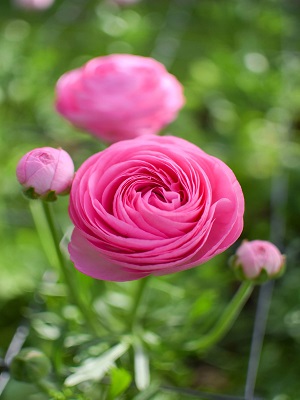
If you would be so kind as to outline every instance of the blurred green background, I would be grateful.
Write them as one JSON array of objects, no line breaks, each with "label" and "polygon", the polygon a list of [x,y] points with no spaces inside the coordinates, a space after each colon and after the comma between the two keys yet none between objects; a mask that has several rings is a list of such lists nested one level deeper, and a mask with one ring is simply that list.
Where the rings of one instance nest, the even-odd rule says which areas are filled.
[{"label": "blurred green background", "polygon": [[[48,10],[37,12],[19,9],[7,0],[0,0],[0,157],[1,169],[0,238],[1,246],[0,271],[0,358],[4,356],[15,330],[28,310],[43,274],[49,267],[36,234],[27,201],[22,197],[15,176],[15,167],[20,157],[32,148],[45,146],[62,147],[71,154],[77,167],[89,156],[104,147],[96,139],[73,128],[54,111],[54,87],[57,80],[64,72],[80,66],[93,57],[114,53],[129,53],[153,57],[162,62],[185,86],[186,105],[175,122],[166,128],[165,132],[186,138],[224,161],[233,169],[243,188],[246,201],[245,228],[241,239],[273,239],[287,256],[287,272],[275,285],[257,381],[257,395],[274,400],[292,400],[300,398],[300,269],[300,178],[300,1],[293,0],[142,0],[138,3],[122,7],[105,0],[57,0]],[[203,358],[197,355],[188,357],[181,353],[179,344],[199,336],[207,315],[220,312],[238,287],[228,267],[227,259],[234,251],[234,247],[204,266],[168,277],[156,278],[151,282],[153,293],[148,303],[155,333],[160,338],[168,338],[169,347],[152,351],[152,374],[173,385],[232,395],[243,395],[244,390],[257,295],[257,288],[229,335]],[[2,399],[18,400],[28,388],[28,399],[40,398],[31,395],[32,389],[11,381]],[[55,205],[63,230],[68,229],[67,198],[63,198]],[[57,310],[56,298],[46,294],[43,300],[49,309]],[[29,344],[37,346],[42,339],[38,329],[34,329]],[[123,289],[108,285],[108,293],[116,293]],[[186,398],[163,394],[156,399]]]}]

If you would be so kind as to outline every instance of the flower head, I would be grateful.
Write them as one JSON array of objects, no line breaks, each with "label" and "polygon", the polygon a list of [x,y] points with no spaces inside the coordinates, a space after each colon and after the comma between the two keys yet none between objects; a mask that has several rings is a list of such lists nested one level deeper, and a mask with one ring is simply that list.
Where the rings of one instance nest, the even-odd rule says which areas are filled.
[{"label": "flower head", "polygon": [[72,159],[65,150],[48,147],[34,149],[23,156],[18,163],[16,171],[17,179],[24,188],[24,193],[28,195],[31,198],[41,198],[51,200],[55,199],[57,195],[67,193],[70,189],[74,175],[74,165]]},{"label": "flower head", "polygon": [[113,4],[116,4],[122,6],[131,5],[139,2],[141,0],[111,0],[109,1]]},{"label": "flower head", "polygon": [[167,72],[164,66],[152,58],[123,54],[116,54],[108,56],[99,57],[90,61],[81,68],[65,73],[59,80],[56,87],[56,105],[57,111],[73,124],[110,143],[125,139],[130,139],[138,136],[158,133],[161,128],[175,119],[179,110],[184,104],[183,90],[181,85],[174,76]]},{"label": "flower head", "polygon": [[275,245],[268,241],[257,240],[251,241],[247,241],[245,240],[237,250],[235,255],[231,261],[233,268],[237,271],[238,275],[244,279],[249,279],[258,282],[262,282],[272,278],[275,278],[279,276],[283,273],[285,262],[285,257],[281,254],[279,250]]},{"label": "flower head", "polygon": [[49,8],[54,2],[54,0],[14,0],[15,5],[20,8],[31,10],[43,10]]},{"label": "flower head", "polygon": [[95,278],[114,281],[125,281],[137,279],[150,275],[163,275],[191,268],[205,262],[225,250],[238,239],[243,227],[244,198],[241,188],[232,171],[220,160],[207,154],[196,146],[182,139],[175,137],[148,136],[116,143],[105,150],[94,155],[83,163],[77,172],[71,189],[69,212],[75,226],[69,246],[71,259],[78,270]]}]

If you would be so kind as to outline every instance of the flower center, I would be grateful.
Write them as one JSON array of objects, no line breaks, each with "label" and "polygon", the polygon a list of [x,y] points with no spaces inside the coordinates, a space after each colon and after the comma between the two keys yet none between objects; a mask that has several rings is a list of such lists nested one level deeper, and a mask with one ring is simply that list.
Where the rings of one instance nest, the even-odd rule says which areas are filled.
[{"label": "flower center", "polygon": [[38,153],[37,158],[41,163],[46,165],[52,163],[54,159],[51,155],[44,152],[39,154]]}]

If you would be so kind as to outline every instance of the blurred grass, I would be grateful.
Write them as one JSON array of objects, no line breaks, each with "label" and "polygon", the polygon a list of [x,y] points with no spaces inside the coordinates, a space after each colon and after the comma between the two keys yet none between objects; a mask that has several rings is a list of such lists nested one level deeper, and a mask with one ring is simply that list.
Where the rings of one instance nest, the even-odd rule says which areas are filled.
[{"label": "blurred grass", "polygon": [[[43,12],[27,12],[14,8],[8,0],[2,0],[0,7],[0,160],[1,166],[0,239],[1,243],[0,298],[1,321],[0,356],[4,352],[23,312],[48,265],[35,232],[27,202],[21,195],[15,177],[15,167],[18,160],[26,151],[39,146],[60,146],[71,153],[77,167],[90,155],[104,147],[95,139],[76,130],[54,112],[54,85],[63,72],[79,66],[92,57],[120,52],[149,56],[163,28],[170,44],[177,25],[169,26],[166,18],[169,7],[184,19],[189,12],[189,20],[169,69],[184,85],[187,103],[177,119],[164,131],[186,138],[229,164],[241,182],[246,200],[245,228],[242,238],[255,239],[268,239],[270,234],[270,190],[272,178],[281,172],[289,176],[288,207],[280,212],[287,221],[284,248],[288,262],[287,274],[276,284],[258,378],[257,392],[269,399],[291,400],[299,398],[299,354],[300,327],[299,268],[300,196],[299,191],[300,119],[299,30],[300,6],[298,1],[207,0],[195,2],[190,11],[181,1],[161,0],[145,0],[131,7],[118,7],[99,0],[57,0],[52,8]],[[243,393],[256,300],[256,292],[228,336],[202,360],[197,355],[187,360],[183,358],[177,343],[197,337],[207,314],[213,310],[216,316],[237,288],[227,267],[227,257],[234,252],[235,245],[226,254],[197,269],[153,280],[151,288],[155,294],[149,301],[152,320],[158,336],[169,338],[169,348],[158,347],[152,358],[153,368],[171,384],[235,394]],[[60,199],[56,206],[63,229],[68,228],[67,199]],[[169,48],[163,44],[156,53],[158,60]],[[188,316],[185,330],[180,330],[182,316]],[[109,296],[116,292],[115,286],[107,284]],[[17,400],[17,394],[7,394],[8,398]],[[175,303],[179,314],[171,315]],[[165,315],[170,315],[166,325],[162,325]],[[49,300],[53,309],[55,301]]]}]

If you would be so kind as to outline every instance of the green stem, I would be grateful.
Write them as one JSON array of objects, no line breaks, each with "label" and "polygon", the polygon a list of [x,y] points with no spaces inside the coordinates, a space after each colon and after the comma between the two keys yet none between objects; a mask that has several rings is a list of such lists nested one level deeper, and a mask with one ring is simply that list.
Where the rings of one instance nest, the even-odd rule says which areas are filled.
[{"label": "green stem", "polygon": [[41,392],[46,394],[48,396],[52,398],[56,394],[60,394],[60,392],[59,392],[55,389],[53,385],[48,382],[44,380],[40,380],[40,381],[35,382],[36,387],[40,389]]},{"label": "green stem", "polygon": [[60,249],[59,244],[59,240],[54,222],[54,219],[49,204],[42,200],[42,206],[48,225],[49,229],[52,239],[55,251],[59,265],[61,271],[64,277],[65,282],[67,285],[70,297],[72,302],[77,303],[77,289],[72,278],[71,277],[68,270],[63,256]]},{"label": "green stem", "polygon": [[59,269],[59,260],[57,256],[57,252],[53,248],[53,242],[52,235],[50,231],[48,223],[42,206],[42,202],[38,200],[28,202],[38,235],[42,246],[49,263],[53,267]]},{"label": "green stem", "polygon": [[198,340],[192,342],[187,345],[187,350],[198,350],[202,351],[206,350],[210,347],[217,343],[229,330],[233,324],[240,313],[244,305],[252,292],[254,285],[251,281],[244,281],[240,286],[237,292],[214,327],[205,335]]},{"label": "green stem", "polygon": [[138,310],[145,290],[145,288],[149,280],[149,277],[145,277],[147,278],[143,278],[138,281],[138,287],[134,297],[133,300],[131,311],[129,317],[128,327],[131,332],[133,331],[137,323]]},{"label": "green stem", "polygon": [[[78,288],[71,272],[67,267],[65,260],[60,249],[59,240],[51,209],[49,203],[41,200],[42,207],[49,232],[47,234],[51,236],[53,245],[59,268],[64,278],[65,283],[68,289],[69,297],[71,302],[77,306],[81,312],[83,317],[90,328],[94,333],[98,335],[99,333],[97,322],[101,322],[99,320],[97,321],[96,317],[91,311],[83,302],[78,293]],[[101,323],[104,328],[107,329],[102,323]]]}]

